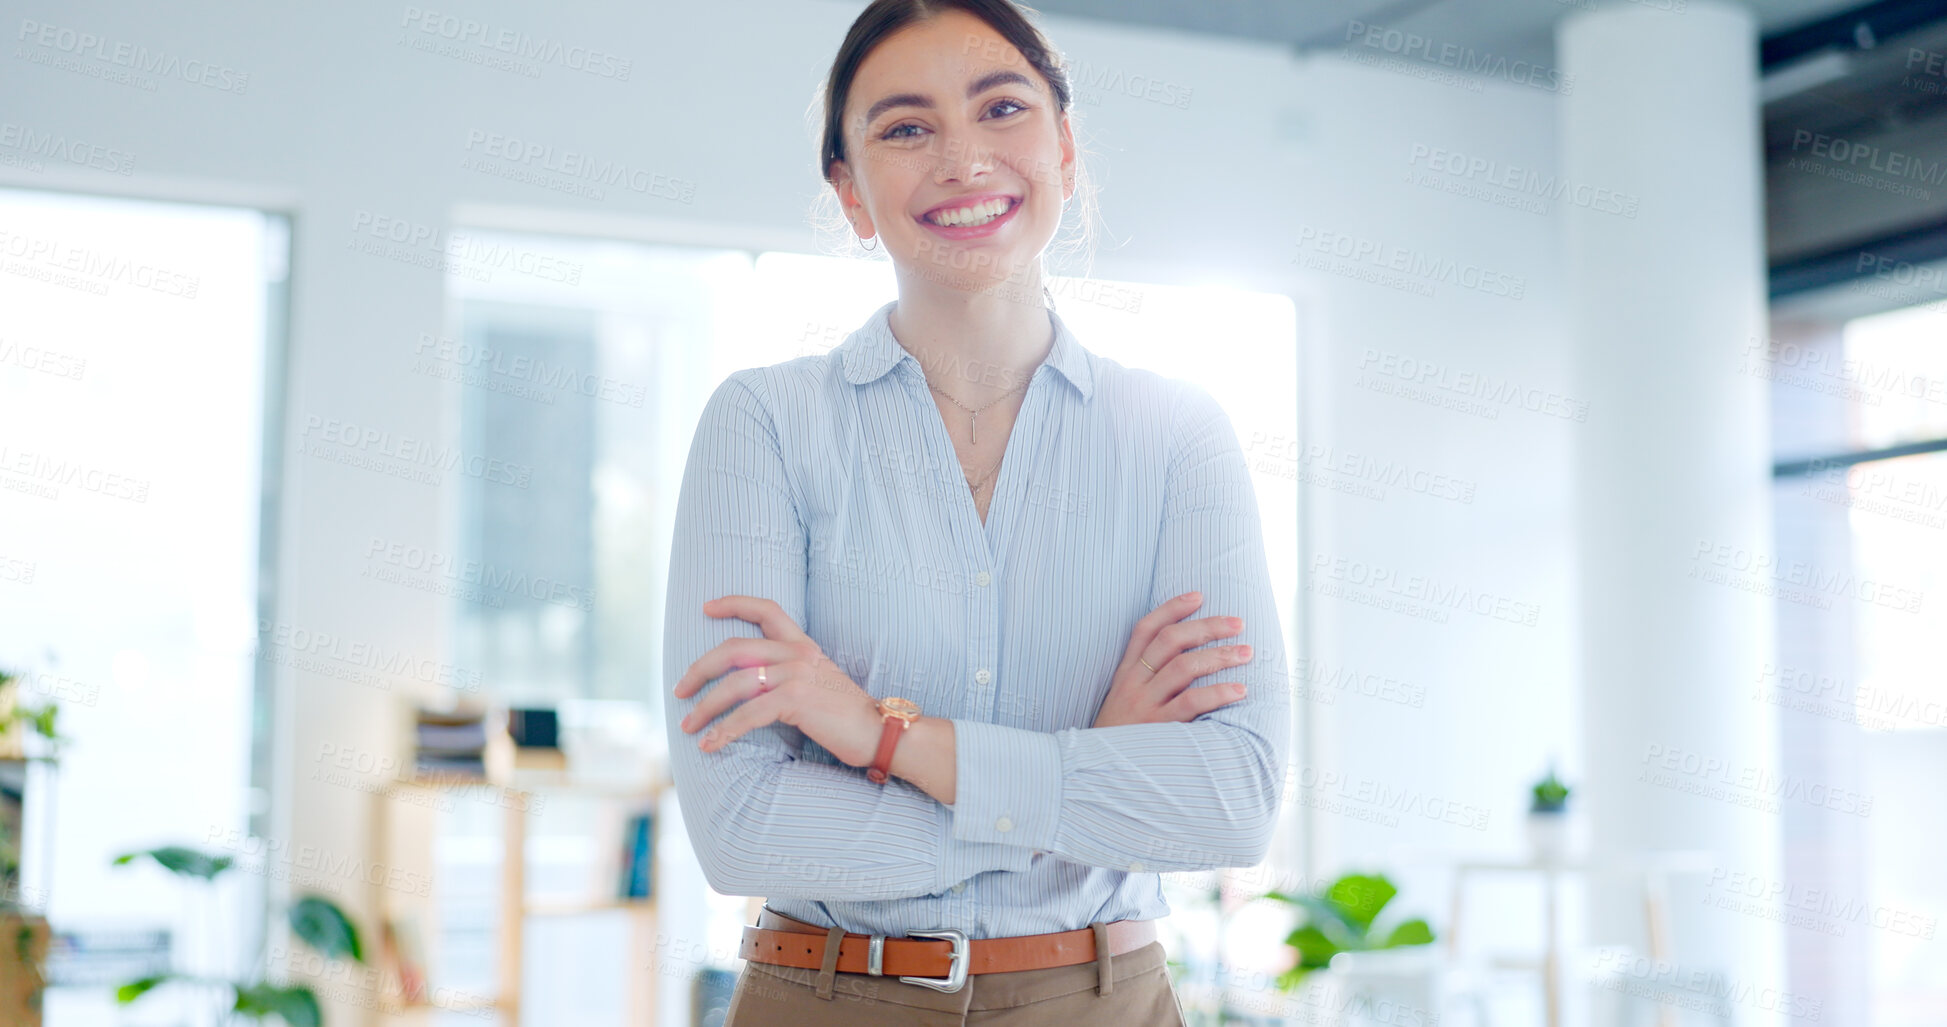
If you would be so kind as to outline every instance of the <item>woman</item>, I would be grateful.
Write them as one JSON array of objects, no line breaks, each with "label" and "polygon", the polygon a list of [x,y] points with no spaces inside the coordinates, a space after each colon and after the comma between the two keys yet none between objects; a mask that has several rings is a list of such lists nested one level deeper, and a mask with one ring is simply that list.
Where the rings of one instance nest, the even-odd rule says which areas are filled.
[{"label": "woman", "polygon": [[1168,913],[1158,874],[1261,862],[1278,815],[1287,749],[1288,693],[1268,672],[1246,689],[1241,666],[1282,668],[1284,652],[1248,469],[1230,421],[1205,390],[1087,352],[1045,300],[1040,260],[1074,191],[1077,168],[1067,80],[1056,52],[1009,0],[875,0],[852,25],[826,85],[824,172],[855,231],[892,257],[899,293],[830,353],[734,372],[707,400],[685,470],[675,527],[665,638],[672,768],[690,837],[713,889],[768,898],[757,924],[746,927],[728,1027],[837,1023],[1181,1024],[1155,921]]}]

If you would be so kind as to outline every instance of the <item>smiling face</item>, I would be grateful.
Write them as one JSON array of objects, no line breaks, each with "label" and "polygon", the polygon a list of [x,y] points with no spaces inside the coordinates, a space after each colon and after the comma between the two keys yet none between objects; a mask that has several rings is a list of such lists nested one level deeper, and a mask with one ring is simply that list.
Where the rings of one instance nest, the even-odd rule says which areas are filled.
[{"label": "smiling face", "polygon": [[1007,39],[982,20],[957,8],[906,26],[884,39],[860,62],[849,91],[842,122],[846,159],[833,167],[833,184],[845,212],[862,238],[877,236],[902,275],[967,291],[1025,278],[1059,227],[1064,202],[1072,192],[1075,151],[1071,126],[1044,78]]}]

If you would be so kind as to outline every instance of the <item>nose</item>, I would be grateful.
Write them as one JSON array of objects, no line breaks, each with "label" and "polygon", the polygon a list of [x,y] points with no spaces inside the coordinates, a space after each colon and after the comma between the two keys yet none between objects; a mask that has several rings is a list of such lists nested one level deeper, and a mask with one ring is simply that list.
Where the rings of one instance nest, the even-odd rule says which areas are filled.
[{"label": "nose", "polygon": [[936,158],[935,175],[936,185],[954,181],[969,181],[992,170],[994,163],[992,152],[971,141],[965,135],[941,133],[940,140],[940,151]]}]

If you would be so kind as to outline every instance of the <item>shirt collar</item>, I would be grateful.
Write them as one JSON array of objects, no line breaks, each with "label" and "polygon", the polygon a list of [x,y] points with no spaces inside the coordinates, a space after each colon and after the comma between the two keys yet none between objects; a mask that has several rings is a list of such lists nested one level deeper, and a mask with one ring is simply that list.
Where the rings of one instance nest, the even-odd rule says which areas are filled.
[{"label": "shirt collar", "polygon": [[[877,379],[904,361],[911,360],[918,371],[919,362],[901,346],[889,328],[889,315],[898,302],[894,299],[881,306],[865,323],[833,351],[840,358],[844,378],[853,385],[862,385]],[[1052,347],[1044,361],[1058,372],[1077,390],[1085,403],[1092,394],[1092,368],[1090,355],[1056,312],[1048,308],[1055,335]]]}]

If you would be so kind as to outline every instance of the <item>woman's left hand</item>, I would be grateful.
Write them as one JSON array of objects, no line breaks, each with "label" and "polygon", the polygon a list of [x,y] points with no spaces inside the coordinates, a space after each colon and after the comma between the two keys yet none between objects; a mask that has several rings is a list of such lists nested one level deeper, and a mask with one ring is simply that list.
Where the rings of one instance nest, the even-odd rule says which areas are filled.
[{"label": "woman's left hand", "polygon": [[[680,725],[685,733],[692,733],[729,711],[722,721],[705,731],[699,747],[705,752],[716,751],[746,733],[773,722],[794,726],[848,766],[866,767],[875,755],[883,725],[875,700],[847,676],[775,601],[761,597],[730,595],[704,603],[704,612],[711,617],[736,617],[759,625],[764,638],[731,638],[707,652],[689,667],[672,692],[678,698],[686,698],[721,676]],[[761,666],[765,681],[757,680]]]}]

